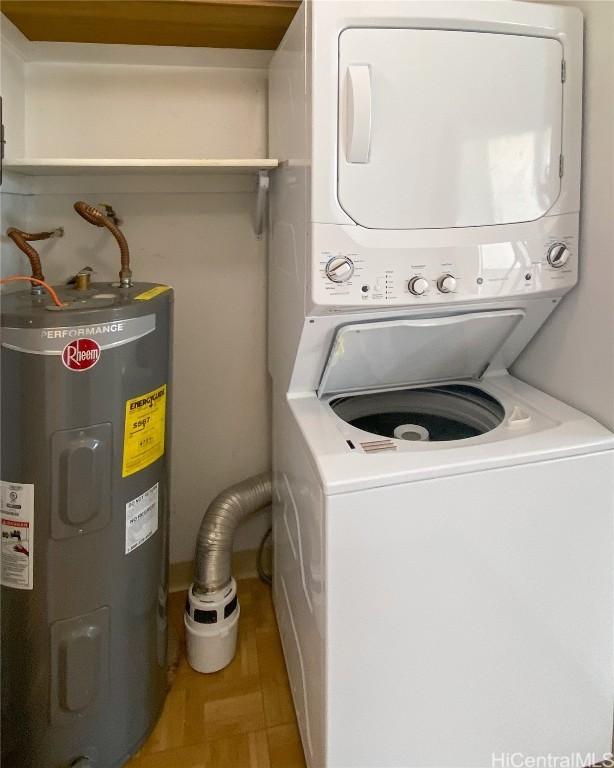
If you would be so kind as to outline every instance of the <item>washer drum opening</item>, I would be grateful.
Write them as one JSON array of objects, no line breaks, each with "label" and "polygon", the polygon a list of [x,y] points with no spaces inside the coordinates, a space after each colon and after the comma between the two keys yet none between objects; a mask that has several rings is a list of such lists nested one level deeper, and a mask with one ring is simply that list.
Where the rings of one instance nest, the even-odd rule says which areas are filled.
[{"label": "washer drum opening", "polygon": [[337,416],[354,427],[384,437],[421,442],[428,441],[434,442],[460,440],[482,435],[496,428],[503,420],[505,413],[504,408],[496,399],[475,387],[464,385],[449,385],[348,396],[334,399],[329,404]]}]

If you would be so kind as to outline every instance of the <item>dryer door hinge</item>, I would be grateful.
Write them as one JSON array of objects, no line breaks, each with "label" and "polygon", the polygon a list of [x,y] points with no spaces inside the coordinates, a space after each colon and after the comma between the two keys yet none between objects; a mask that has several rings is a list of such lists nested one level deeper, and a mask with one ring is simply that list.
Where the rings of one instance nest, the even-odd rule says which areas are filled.
[{"label": "dryer door hinge", "polygon": [[559,161],[559,177],[563,178],[564,172],[564,157],[561,153]]},{"label": "dryer door hinge", "polygon": [[566,82],[566,61],[563,59],[561,62],[561,82],[564,83]]}]

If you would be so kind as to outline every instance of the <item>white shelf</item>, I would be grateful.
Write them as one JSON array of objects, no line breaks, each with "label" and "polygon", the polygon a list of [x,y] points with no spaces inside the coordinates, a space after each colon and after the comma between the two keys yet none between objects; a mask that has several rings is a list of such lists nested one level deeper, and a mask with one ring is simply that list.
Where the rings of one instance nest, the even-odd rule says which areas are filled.
[{"label": "white shelf", "polygon": [[5,159],[3,166],[5,171],[34,176],[62,175],[66,176],[128,174],[168,174],[229,173],[244,174],[275,169],[278,165],[278,159],[212,159],[208,158],[190,159],[137,159],[23,158],[23,159]]}]

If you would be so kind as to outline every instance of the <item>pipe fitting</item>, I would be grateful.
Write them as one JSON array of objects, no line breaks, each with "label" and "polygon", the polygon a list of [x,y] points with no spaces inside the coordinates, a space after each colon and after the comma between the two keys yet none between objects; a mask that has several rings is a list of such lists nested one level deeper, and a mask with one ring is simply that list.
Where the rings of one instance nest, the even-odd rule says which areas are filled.
[{"label": "pipe fitting", "polygon": [[86,267],[78,272],[75,276],[74,280],[75,280],[74,286],[76,291],[87,291],[90,289],[90,285],[92,273],[92,268]]},{"label": "pipe fitting", "polygon": [[84,219],[95,226],[107,228],[114,237],[119,247],[121,264],[119,275],[120,286],[126,288],[131,287],[133,283],[128,244],[123,233],[111,218],[103,213],[96,207],[82,201],[79,201],[74,204],[74,210]]}]

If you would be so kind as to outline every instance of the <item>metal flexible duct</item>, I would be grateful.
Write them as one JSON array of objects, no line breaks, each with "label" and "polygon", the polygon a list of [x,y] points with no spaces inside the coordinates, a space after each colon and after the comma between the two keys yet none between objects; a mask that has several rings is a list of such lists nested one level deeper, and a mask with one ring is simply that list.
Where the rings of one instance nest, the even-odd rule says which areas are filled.
[{"label": "metal flexible duct", "polygon": [[270,473],[266,472],[250,478],[230,487],[221,493],[211,502],[204,515],[197,538],[196,555],[196,571],[194,588],[196,592],[204,593],[217,591],[229,583],[231,576],[231,559],[234,534],[240,522],[247,516],[271,504],[272,485]]}]

